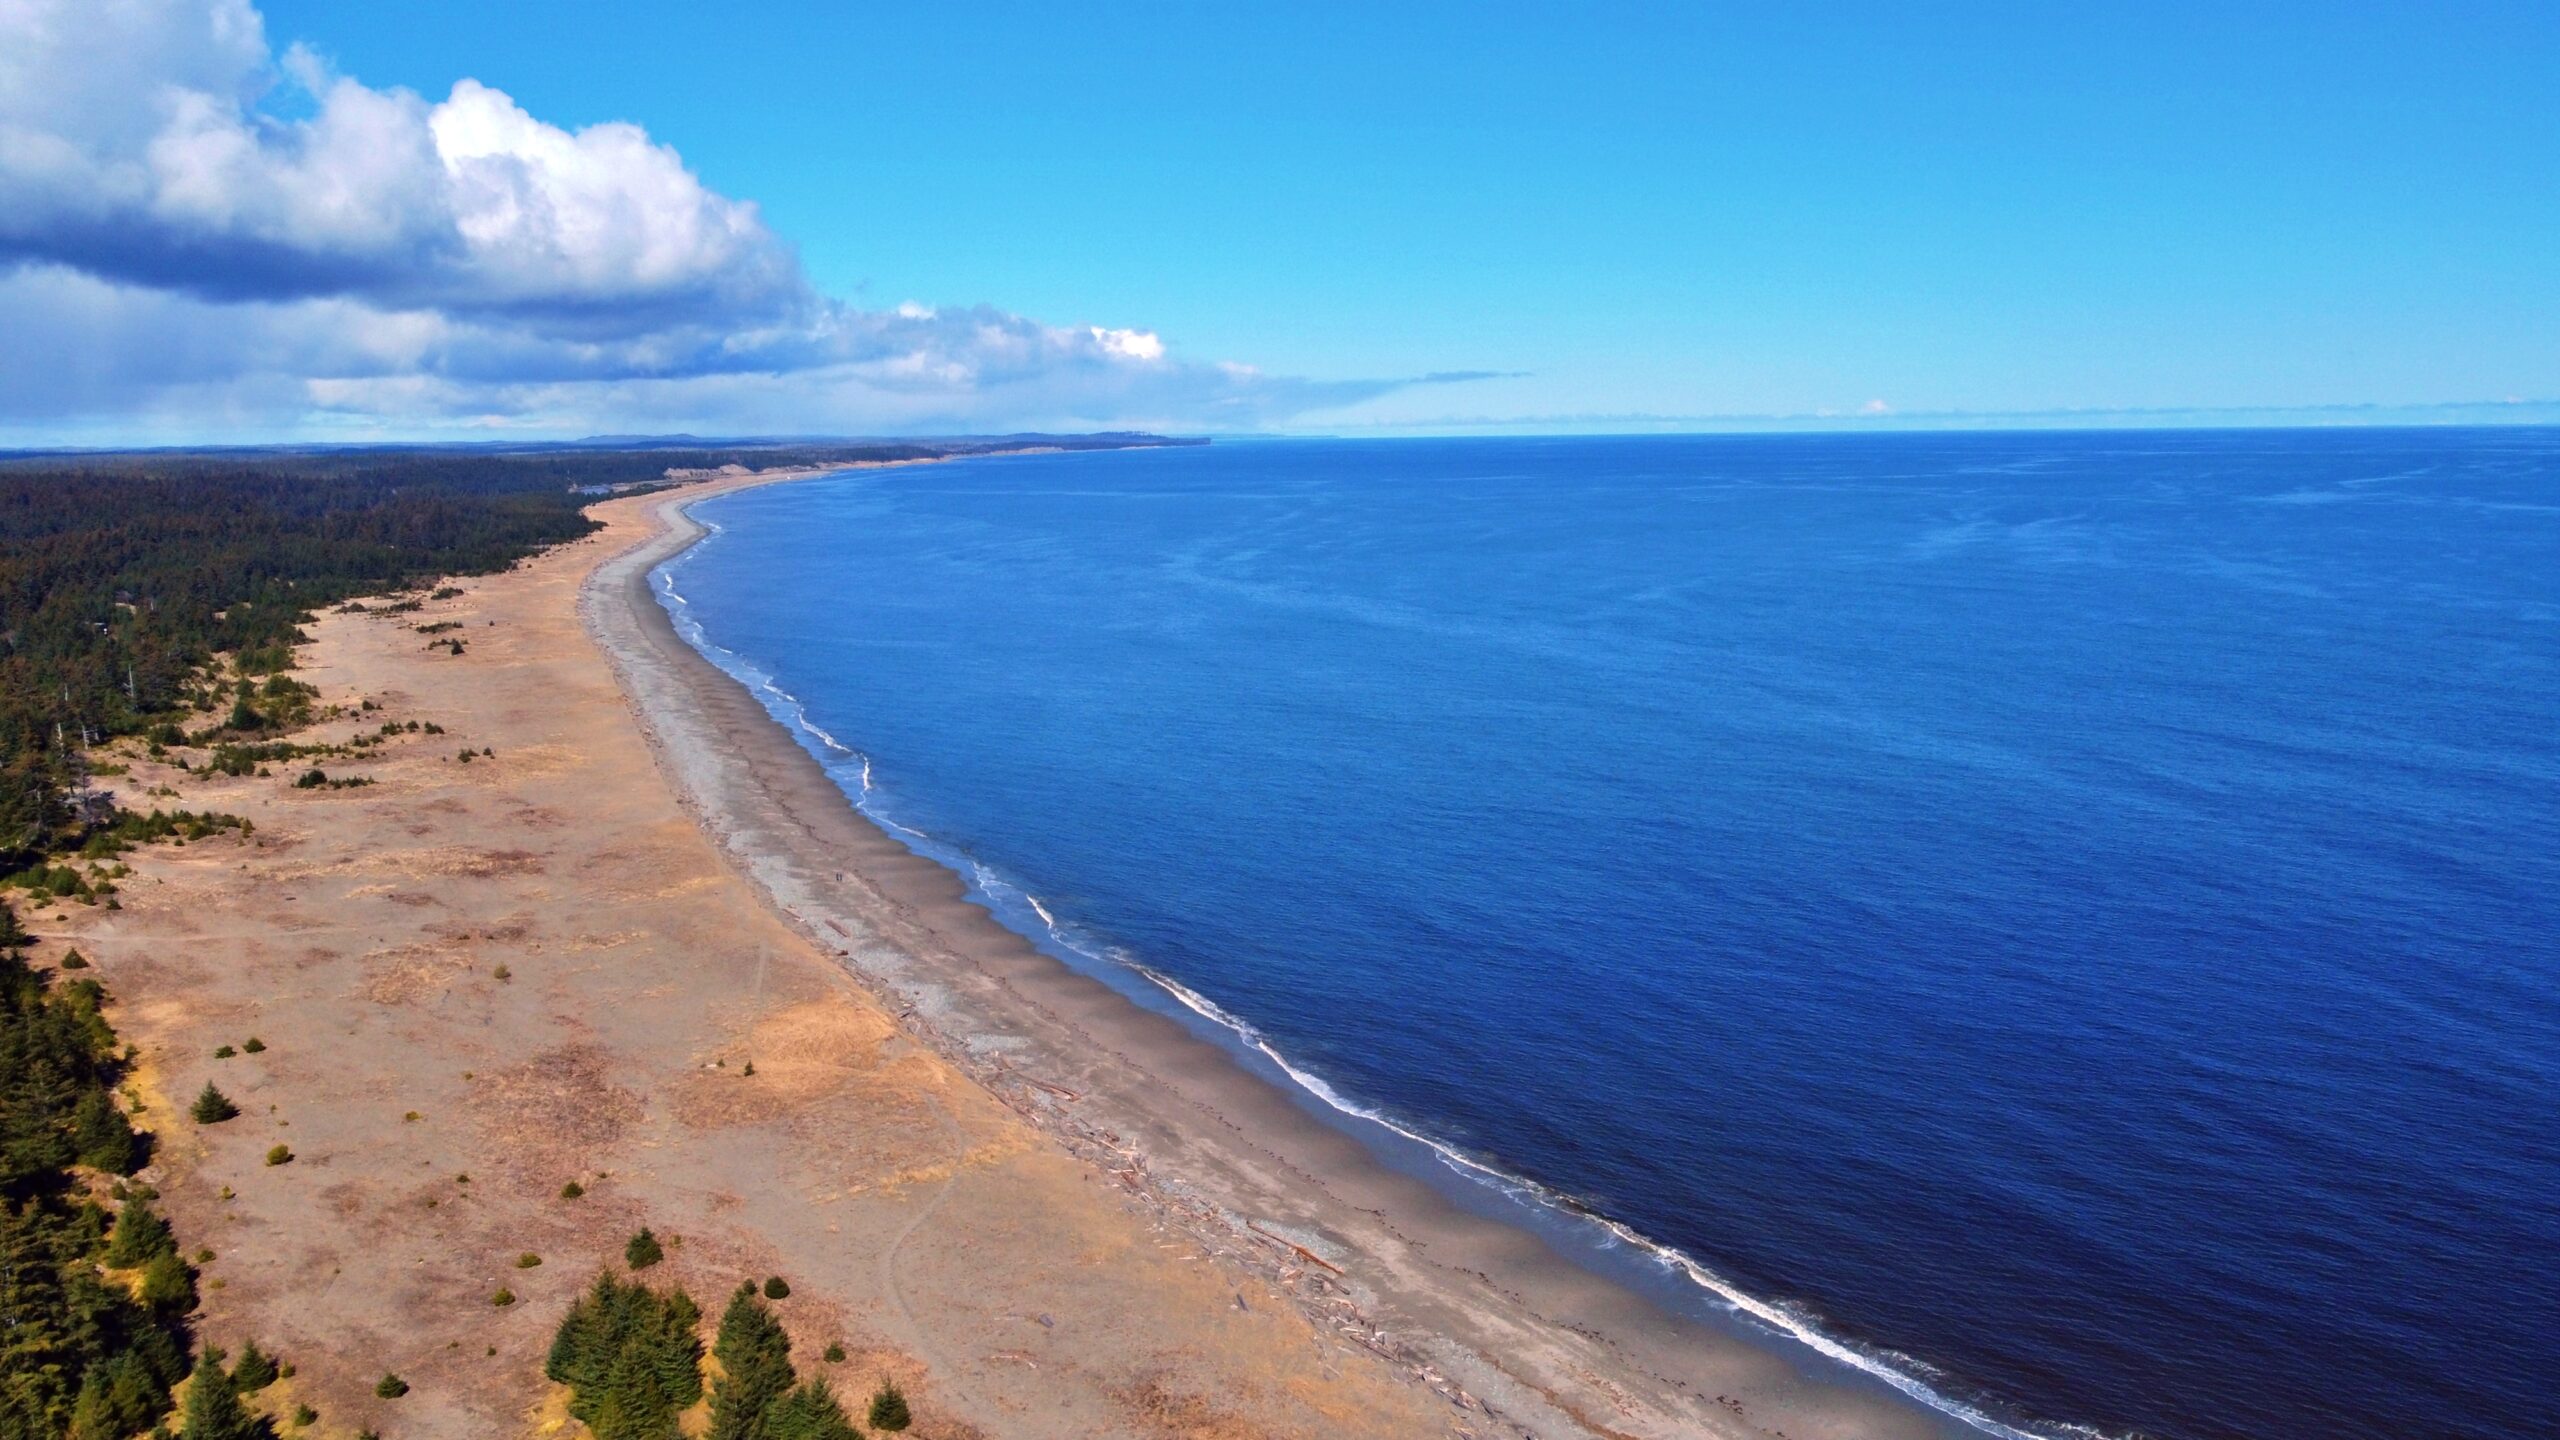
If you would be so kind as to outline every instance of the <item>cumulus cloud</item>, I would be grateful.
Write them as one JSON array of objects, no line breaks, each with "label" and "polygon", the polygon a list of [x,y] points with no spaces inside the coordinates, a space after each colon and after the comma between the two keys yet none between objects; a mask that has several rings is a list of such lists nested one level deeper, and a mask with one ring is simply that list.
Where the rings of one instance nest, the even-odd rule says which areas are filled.
[{"label": "cumulus cloud", "polygon": [[753,204],[718,194],[638,126],[613,122],[570,131],[533,117],[503,92],[464,78],[441,100],[363,85],[298,46],[277,55],[250,0],[0,0],[0,331],[21,339],[0,357],[0,424],[24,433],[127,419],[183,430],[191,414],[243,426],[511,424],[531,428],[866,430],[1146,424],[1249,427],[1382,394],[1393,382],[1310,382],[1175,358],[1152,330],[1098,324],[1048,325],[986,306],[861,309],[820,294]]}]

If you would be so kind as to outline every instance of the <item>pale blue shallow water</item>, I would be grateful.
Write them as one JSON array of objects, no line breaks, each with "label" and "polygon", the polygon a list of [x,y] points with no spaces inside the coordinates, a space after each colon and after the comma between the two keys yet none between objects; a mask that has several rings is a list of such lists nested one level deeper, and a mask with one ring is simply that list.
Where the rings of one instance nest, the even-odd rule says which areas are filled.
[{"label": "pale blue shallow water", "polygon": [[[999,917],[1163,1007],[1140,964],[1239,1021],[1341,1101],[1579,1200],[1954,1410],[2173,1436],[2379,1437],[2560,1435],[2560,432],[2488,431],[1299,442],[996,459],[773,486],[702,503],[719,532],[660,577],[715,658],[756,683],[869,809],[975,879]],[[1733,1308],[1640,1249],[1550,1215],[1545,1230],[1676,1306]],[[1467,1191],[1470,1174],[1384,1135],[1396,1161]]]}]

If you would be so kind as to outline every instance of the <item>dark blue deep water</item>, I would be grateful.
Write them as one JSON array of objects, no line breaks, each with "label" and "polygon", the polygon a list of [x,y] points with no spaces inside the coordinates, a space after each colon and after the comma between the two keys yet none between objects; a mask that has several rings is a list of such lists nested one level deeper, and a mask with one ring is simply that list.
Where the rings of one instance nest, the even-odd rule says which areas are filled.
[{"label": "dark blue deep water", "polygon": [[1141,964],[1227,1012],[1340,1097],[1679,1248],[1732,1288],[2007,1420],[2189,1437],[2560,1436],[2560,432],[2401,432],[1304,442],[998,459],[773,486],[702,504],[720,532],[663,576],[724,661],[844,748],[823,752],[871,810],[974,873],[999,914],[1092,965]]}]

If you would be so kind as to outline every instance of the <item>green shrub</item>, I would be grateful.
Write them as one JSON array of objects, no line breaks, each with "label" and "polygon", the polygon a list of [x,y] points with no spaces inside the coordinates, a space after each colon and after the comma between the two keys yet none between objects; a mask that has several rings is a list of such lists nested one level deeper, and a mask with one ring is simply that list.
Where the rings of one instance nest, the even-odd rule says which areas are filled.
[{"label": "green shrub", "polygon": [[74,948],[67,951],[59,962],[59,968],[65,970],[83,970],[91,967],[91,963],[78,949]]},{"label": "green shrub", "polygon": [[294,788],[303,789],[319,788],[328,784],[328,777],[323,770],[316,767],[307,770],[294,781]]},{"label": "green shrub", "polygon": [[490,1303],[495,1307],[502,1308],[515,1304],[517,1298],[511,1290],[502,1287],[492,1295]]},{"label": "green shrub", "polygon": [[386,1373],[376,1384],[373,1391],[378,1397],[386,1399],[396,1399],[408,1394],[411,1386],[395,1373]]},{"label": "green shrub", "polygon": [[233,1058],[237,1052],[232,1046],[226,1044],[216,1048],[212,1058],[221,1059]]},{"label": "green shrub", "polygon": [[791,1293],[789,1285],[779,1276],[768,1277],[762,1287],[764,1296],[769,1299],[777,1300],[785,1298]]},{"label": "green shrub", "polygon": [[578,1182],[573,1180],[564,1184],[560,1192],[560,1198],[572,1200],[580,1198],[586,1193],[584,1187]]},{"label": "green shrub", "polygon": [[532,1252],[522,1252],[514,1262],[517,1269],[524,1269],[536,1268],[543,1263],[540,1256]]},{"label": "green shrub", "polygon": [[846,1358],[846,1352],[841,1343],[831,1343],[826,1347],[822,1357],[827,1363],[842,1363]]},{"label": "green shrub", "polygon": [[271,1167],[280,1166],[291,1162],[295,1157],[289,1147],[280,1143],[270,1148],[264,1159],[264,1163]]},{"label": "green shrub", "polygon": [[253,1036],[247,1039],[241,1047],[244,1053],[251,1054],[263,1053],[267,1047],[259,1037]]},{"label": "green shrub", "polygon": [[307,1427],[315,1423],[319,1417],[317,1411],[307,1404],[297,1404],[293,1412],[291,1422],[296,1428]]},{"label": "green shrub", "polygon": [[191,1107],[190,1115],[199,1124],[218,1124],[238,1116],[240,1112],[237,1106],[212,1083],[208,1082]]},{"label": "green shrub", "polygon": [[624,1257],[628,1268],[637,1271],[657,1265],[663,1258],[663,1249],[651,1230],[645,1227],[630,1238],[625,1247]]}]

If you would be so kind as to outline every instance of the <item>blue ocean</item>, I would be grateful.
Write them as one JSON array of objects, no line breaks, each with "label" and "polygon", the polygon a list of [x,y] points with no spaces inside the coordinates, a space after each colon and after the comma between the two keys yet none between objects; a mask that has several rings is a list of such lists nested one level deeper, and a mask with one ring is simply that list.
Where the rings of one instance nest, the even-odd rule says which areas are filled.
[{"label": "blue ocean", "polygon": [[2560,431],[2373,431],[1305,441],[1000,458],[773,485],[700,503],[717,532],[658,577],[686,629],[793,724],[864,808],[967,876],[996,913],[1063,957],[1194,1023],[1476,1203],[1595,1217],[1548,1228],[1669,1303],[1812,1344],[1991,1432],[2342,1440],[2560,1435]]}]

